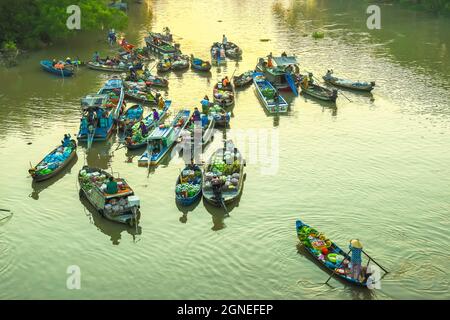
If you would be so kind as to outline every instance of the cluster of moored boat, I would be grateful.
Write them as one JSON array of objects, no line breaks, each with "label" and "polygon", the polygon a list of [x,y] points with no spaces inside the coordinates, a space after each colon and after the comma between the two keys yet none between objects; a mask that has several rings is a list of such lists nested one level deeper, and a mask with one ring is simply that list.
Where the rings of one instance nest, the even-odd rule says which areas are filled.
[{"label": "cluster of moored boat", "polygon": [[[211,62],[181,52],[180,45],[175,43],[169,29],[165,28],[162,33],[151,32],[145,39],[146,47],[139,49],[123,40],[119,42],[120,50],[116,57],[101,59],[97,53],[86,65],[93,70],[123,73],[129,71],[129,75],[125,77],[112,76],[97,93],[87,95],[81,99],[82,114],[77,140],[87,144],[88,153],[93,142],[107,140],[117,129],[124,135],[123,144],[130,150],[144,150],[137,162],[139,166],[157,166],[177,143],[187,143],[192,153],[199,146],[203,147],[212,140],[214,127],[227,127],[232,116],[229,110],[235,103],[235,90],[243,89],[253,84],[257,97],[268,114],[288,113],[289,104],[279,92],[290,90],[297,96],[300,90],[304,94],[325,101],[335,102],[339,94],[335,87],[370,92],[375,86],[374,82],[357,82],[336,78],[330,69],[323,77],[324,82],[334,87],[330,88],[315,81],[311,73],[301,75],[296,56],[288,56],[284,52],[280,57],[267,56],[258,60],[255,70],[248,71],[229,79],[225,77],[214,85],[212,102],[207,95],[201,102],[201,112],[183,109],[171,113],[172,101],[164,98],[156,89],[169,87],[169,81],[165,78],[151,73],[144,65],[151,53],[161,59],[155,64],[158,74],[172,71],[179,72],[190,68],[198,72],[210,72],[212,65],[220,66],[227,63],[227,59],[242,59],[243,50],[224,37],[222,42],[215,42],[211,47]],[[207,163],[202,165],[194,164],[188,164],[176,179],[175,190],[176,201],[183,206],[192,205],[203,196],[205,200],[226,210],[226,204],[235,201],[241,194],[245,177],[245,160],[232,141],[226,141],[223,146],[216,150]],[[81,196],[85,196],[101,215],[110,220],[136,226],[140,216],[140,200],[125,179],[115,177],[101,169],[84,166],[78,175]],[[351,257],[315,230],[298,220],[297,231],[300,241],[304,242],[310,253],[327,267],[342,278],[359,285],[366,285],[366,280],[357,281],[348,276],[342,264],[323,259],[315,245],[319,244],[330,251],[330,258],[342,259],[349,263]],[[36,182],[52,178],[76,158],[77,142],[66,137],[61,146],[53,150],[29,172]],[[42,61],[41,66],[47,71],[59,76],[72,76],[75,70],[71,61],[61,62]],[[108,193],[108,181],[115,181],[118,185],[115,193]],[[153,111],[145,115],[145,105],[152,105]],[[126,102],[135,101],[128,106]]]}]

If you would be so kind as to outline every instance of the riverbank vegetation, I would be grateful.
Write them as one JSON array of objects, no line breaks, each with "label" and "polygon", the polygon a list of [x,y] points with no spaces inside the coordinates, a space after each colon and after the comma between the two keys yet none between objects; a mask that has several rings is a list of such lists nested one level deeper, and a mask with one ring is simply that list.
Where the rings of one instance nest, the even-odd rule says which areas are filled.
[{"label": "riverbank vegetation", "polygon": [[[104,0],[17,0],[13,2],[3,0],[0,4],[0,48],[4,50],[13,46],[22,49],[34,49],[47,46],[56,40],[68,37],[76,32],[80,32],[108,28],[123,29],[127,23],[127,15],[123,11],[107,6],[112,1]],[[74,4],[79,6],[81,10],[81,30],[70,30],[66,25],[67,20],[71,13],[67,13],[67,7]]]}]

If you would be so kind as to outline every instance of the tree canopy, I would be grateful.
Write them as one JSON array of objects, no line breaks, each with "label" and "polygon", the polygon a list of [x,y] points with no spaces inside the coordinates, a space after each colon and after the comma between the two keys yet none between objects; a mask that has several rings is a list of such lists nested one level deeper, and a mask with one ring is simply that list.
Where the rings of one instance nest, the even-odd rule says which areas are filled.
[{"label": "tree canopy", "polygon": [[14,2],[6,1],[0,1],[0,44],[15,42],[20,47],[30,48],[35,47],[40,43],[48,43],[54,40],[66,37],[78,31],[76,30],[69,30],[65,24],[70,14],[67,13],[67,8],[71,5],[78,5],[81,10],[81,31],[86,31],[104,28],[113,28],[120,29],[126,26],[127,22],[127,17],[125,13],[117,9],[107,7],[108,0],[15,0]]}]

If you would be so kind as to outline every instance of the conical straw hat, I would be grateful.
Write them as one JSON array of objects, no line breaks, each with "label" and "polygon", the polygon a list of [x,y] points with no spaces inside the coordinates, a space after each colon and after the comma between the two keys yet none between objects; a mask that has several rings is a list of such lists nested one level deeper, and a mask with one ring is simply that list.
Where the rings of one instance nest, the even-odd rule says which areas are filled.
[{"label": "conical straw hat", "polygon": [[363,247],[361,242],[357,239],[353,239],[352,241],[351,239],[351,245],[352,247],[362,249],[362,247]]}]

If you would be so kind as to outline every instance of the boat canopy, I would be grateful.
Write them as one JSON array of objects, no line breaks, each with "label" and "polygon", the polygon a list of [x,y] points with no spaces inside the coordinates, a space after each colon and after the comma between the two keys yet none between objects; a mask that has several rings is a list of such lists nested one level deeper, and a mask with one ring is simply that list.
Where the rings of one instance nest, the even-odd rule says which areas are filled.
[{"label": "boat canopy", "polygon": [[103,107],[108,103],[109,97],[108,95],[104,94],[95,94],[91,95],[88,95],[85,97],[81,99],[81,105],[83,109],[87,109]]},{"label": "boat canopy", "polygon": [[102,89],[113,89],[120,88],[124,85],[123,84],[121,79],[112,79],[108,80]]},{"label": "boat canopy", "polygon": [[170,134],[173,129],[172,127],[166,127],[162,128],[158,127],[151,132],[148,138],[150,140],[160,140],[167,139],[170,135]]},{"label": "boat canopy", "polygon": [[298,62],[295,56],[284,57],[282,56],[280,57],[273,57],[273,59],[278,66],[283,66],[294,65],[298,64]]}]

